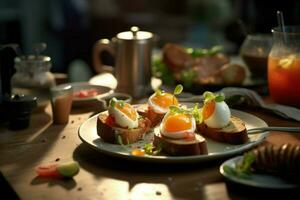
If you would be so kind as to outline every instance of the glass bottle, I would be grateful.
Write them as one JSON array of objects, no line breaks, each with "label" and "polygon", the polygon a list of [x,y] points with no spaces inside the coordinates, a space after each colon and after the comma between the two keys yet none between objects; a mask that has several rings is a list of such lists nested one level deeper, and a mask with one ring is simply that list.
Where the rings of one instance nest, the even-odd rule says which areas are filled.
[{"label": "glass bottle", "polygon": [[15,58],[15,64],[16,72],[11,79],[12,91],[13,94],[22,94],[36,96],[38,100],[38,107],[43,107],[47,106],[50,101],[50,88],[55,85],[55,80],[54,75],[50,72],[51,64],[51,58],[47,56],[39,55],[30,55],[26,56],[20,56]]}]

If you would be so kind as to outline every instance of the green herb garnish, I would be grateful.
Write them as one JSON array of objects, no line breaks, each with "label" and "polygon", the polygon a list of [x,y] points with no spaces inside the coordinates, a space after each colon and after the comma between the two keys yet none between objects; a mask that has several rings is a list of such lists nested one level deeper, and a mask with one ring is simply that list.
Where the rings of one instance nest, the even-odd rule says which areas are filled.
[{"label": "green herb garnish", "polygon": [[154,61],[152,65],[152,72],[153,76],[161,79],[164,84],[169,85],[173,85],[175,82],[173,75],[169,70],[166,65],[165,65],[161,59],[158,59]]},{"label": "green herb garnish", "polygon": [[187,108],[176,106],[173,105],[169,107],[171,116],[173,114],[185,114],[190,115],[194,117],[197,123],[201,123],[203,119],[202,120],[202,116],[201,113],[199,109],[199,105],[197,102],[193,108]]},{"label": "green herb garnish", "polygon": [[221,102],[225,100],[225,96],[224,93],[221,93],[215,94],[211,92],[207,91],[203,93],[204,98],[204,102],[205,104],[211,101]]},{"label": "green herb garnish", "polygon": [[117,135],[116,140],[117,138],[117,143],[121,145],[122,146],[124,146],[124,144],[122,140],[122,137],[119,135]]},{"label": "green herb garnish", "polygon": [[201,112],[199,108],[199,104],[197,102],[193,108],[192,107],[191,113],[194,117],[196,121],[197,124],[199,124],[203,122],[203,117]]},{"label": "green herb garnish", "polygon": [[114,96],[111,100],[110,98],[109,105],[111,107],[115,107],[115,106],[118,101]]},{"label": "green herb garnish", "polygon": [[223,168],[223,169],[226,173],[230,175],[239,177],[244,179],[248,179],[250,178],[252,173],[251,168],[251,166],[255,160],[255,157],[253,153],[249,152],[244,154],[243,159],[241,162],[236,164],[235,168],[230,166],[225,165]]},{"label": "green herb garnish", "polygon": [[180,84],[178,84],[175,88],[173,94],[175,95],[179,95],[183,90],[183,86]]},{"label": "green herb garnish", "polygon": [[188,48],[187,47],[186,52],[189,54],[193,57],[195,58],[205,56],[213,56],[217,54],[218,53],[223,50],[223,46],[217,45],[218,46],[213,46],[213,47],[209,49],[201,48]]},{"label": "green herb garnish", "polygon": [[143,148],[146,154],[151,155],[157,155],[161,152],[162,148],[161,146],[157,146],[157,147],[152,144],[153,143],[148,143],[146,144],[145,144]]},{"label": "green herb garnish", "polygon": [[115,107],[117,103],[120,107],[124,108],[123,107],[125,106],[125,102],[122,100],[117,100],[114,96],[111,100],[110,98],[109,105],[111,107]]},{"label": "green herb garnish", "polygon": [[182,82],[184,86],[185,87],[190,88],[192,85],[194,81],[194,79],[197,75],[197,73],[192,69],[186,69],[188,70],[183,70],[180,74],[180,79]]}]

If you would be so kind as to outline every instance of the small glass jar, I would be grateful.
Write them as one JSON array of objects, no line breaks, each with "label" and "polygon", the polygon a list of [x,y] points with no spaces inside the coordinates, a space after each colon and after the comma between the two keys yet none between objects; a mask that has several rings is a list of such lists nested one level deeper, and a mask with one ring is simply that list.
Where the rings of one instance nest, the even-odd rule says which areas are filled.
[{"label": "small glass jar", "polygon": [[15,57],[15,63],[16,73],[11,77],[12,93],[15,94],[22,94],[34,96],[38,97],[38,107],[42,108],[46,106],[50,103],[50,88],[55,85],[55,80],[54,75],[50,72],[51,64],[51,58],[47,56],[35,55],[30,55],[26,56]]}]

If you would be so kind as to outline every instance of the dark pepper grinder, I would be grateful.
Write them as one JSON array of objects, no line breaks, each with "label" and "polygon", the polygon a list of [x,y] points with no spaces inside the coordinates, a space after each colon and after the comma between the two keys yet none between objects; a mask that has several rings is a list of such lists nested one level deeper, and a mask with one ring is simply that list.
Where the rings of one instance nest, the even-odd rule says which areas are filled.
[{"label": "dark pepper grinder", "polygon": [[0,122],[5,122],[7,121],[6,117],[7,118],[4,114],[4,110],[3,101],[4,97],[8,95],[9,97],[11,94],[11,78],[14,73],[15,73],[14,64],[14,58],[16,57],[18,49],[18,45],[16,44],[11,44],[1,45],[0,43]]},{"label": "dark pepper grinder", "polygon": [[5,113],[8,118],[9,125],[9,129],[14,130],[19,130],[27,128],[29,125],[31,112],[33,108],[37,107],[37,99],[38,98],[27,95],[19,95],[15,94],[17,95],[6,96],[3,100],[3,104],[5,109]]}]

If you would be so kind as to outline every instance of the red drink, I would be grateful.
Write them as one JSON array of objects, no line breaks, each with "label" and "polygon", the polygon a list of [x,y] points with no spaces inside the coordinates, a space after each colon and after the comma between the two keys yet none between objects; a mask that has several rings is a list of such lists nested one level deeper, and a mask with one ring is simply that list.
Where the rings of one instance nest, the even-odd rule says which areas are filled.
[{"label": "red drink", "polygon": [[271,96],[273,100],[279,103],[300,107],[300,58],[295,56],[291,54],[291,55],[284,57],[280,58],[274,57],[270,54],[268,61],[268,73],[269,91]]}]

